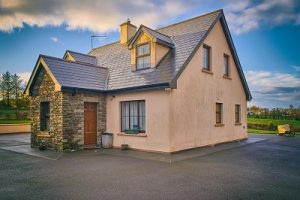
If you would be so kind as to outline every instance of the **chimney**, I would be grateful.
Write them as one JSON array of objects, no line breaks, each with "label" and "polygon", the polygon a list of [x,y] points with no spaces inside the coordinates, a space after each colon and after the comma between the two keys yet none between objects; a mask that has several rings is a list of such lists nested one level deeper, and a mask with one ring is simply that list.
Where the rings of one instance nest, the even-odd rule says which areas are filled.
[{"label": "chimney", "polygon": [[137,27],[130,23],[130,21],[128,18],[127,22],[121,24],[120,27],[120,43],[123,45],[127,45],[127,43],[131,38],[132,37],[133,37],[136,32]]}]

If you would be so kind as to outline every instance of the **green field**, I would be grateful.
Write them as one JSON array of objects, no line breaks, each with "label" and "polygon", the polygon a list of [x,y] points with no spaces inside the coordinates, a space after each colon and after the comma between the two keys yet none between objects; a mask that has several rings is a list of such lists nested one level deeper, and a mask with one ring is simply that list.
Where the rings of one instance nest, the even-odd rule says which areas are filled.
[{"label": "green field", "polygon": [[[259,124],[266,124],[273,123],[274,126],[286,124],[292,124],[295,128],[300,129],[300,121],[298,120],[290,120],[272,119],[266,119],[252,118],[248,118],[248,123]],[[277,134],[277,131],[267,130],[263,130],[253,129],[249,128],[248,131],[249,133],[266,134]],[[299,130],[296,134],[300,134]]]},{"label": "green field", "polygon": [[20,120],[6,119],[0,119],[0,124],[29,124],[32,122],[29,120]]}]

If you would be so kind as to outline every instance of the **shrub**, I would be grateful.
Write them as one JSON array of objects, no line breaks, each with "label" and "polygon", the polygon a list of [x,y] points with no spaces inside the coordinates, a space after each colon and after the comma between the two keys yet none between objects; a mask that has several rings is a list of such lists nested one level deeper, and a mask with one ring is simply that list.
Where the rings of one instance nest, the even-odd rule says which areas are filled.
[{"label": "shrub", "polygon": [[271,122],[267,124],[252,123],[248,123],[248,128],[262,130],[276,130],[277,127],[273,125],[273,123]]}]

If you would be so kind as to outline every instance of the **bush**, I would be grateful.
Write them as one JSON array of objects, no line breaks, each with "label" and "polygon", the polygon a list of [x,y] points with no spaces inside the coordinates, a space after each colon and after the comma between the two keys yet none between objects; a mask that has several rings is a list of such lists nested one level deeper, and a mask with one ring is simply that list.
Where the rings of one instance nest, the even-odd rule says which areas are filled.
[{"label": "bush", "polygon": [[269,130],[273,131],[277,129],[277,127],[273,125],[273,123],[271,122],[267,124],[252,123],[248,123],[248,128],[262,130]]}]

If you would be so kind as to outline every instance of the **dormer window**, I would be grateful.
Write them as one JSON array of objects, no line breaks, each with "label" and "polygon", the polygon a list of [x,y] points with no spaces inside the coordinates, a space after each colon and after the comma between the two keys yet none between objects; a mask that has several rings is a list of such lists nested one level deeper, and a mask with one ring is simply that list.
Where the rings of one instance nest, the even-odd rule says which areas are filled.
[{"label": "dormer window", "polygon": [[137,51],[136,52],[136,62],[137,70],[146,69],[146,68],[150,68],[150,43],[143,43],[145,44],[141,44],[136,47]]}]

